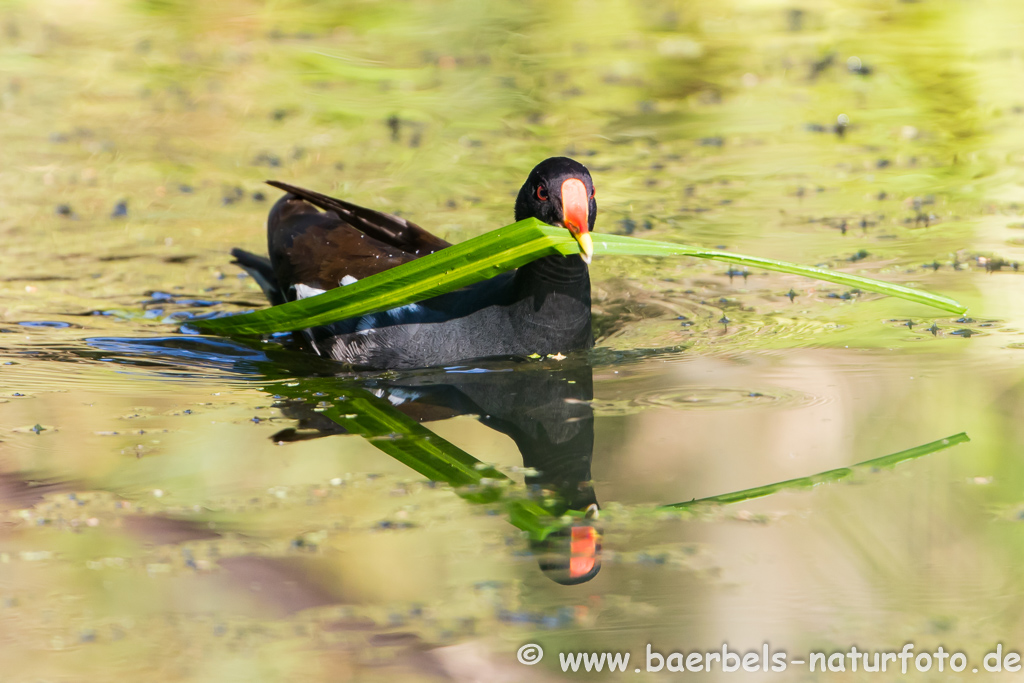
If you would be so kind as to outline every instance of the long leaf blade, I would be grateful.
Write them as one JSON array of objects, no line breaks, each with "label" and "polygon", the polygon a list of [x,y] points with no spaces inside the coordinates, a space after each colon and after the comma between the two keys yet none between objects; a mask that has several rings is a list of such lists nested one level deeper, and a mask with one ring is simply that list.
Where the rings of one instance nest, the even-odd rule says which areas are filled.
[{"label": "long leaf blade", "polygon": [[594,241],[596,254],[639,256],[689,256],[748,266],[754,266],[774,271],[798,275],[888,295],[931,306],[954,313],[963,314],[967,308],[951,298],[904,286],[855,275],[764,258],[704,249],[671,243],[646,240],[614,235],[603,235]]},{"label": "long leaf blade", "polygon": [[546,255],[570,253],[575,244],[570,238],[551,237],[536,219],[530,218],[472,239],[366,278],[348,286],[336,288],[317,296],[242,315],[193,322],[189,324],[202,330],[222,334],[257,334],[296,330],[355,317],[420,301],[487,279]]},{"label": "long leaf blade", "polygon": [[779,482],[734,492],[663,506],[671,508],[681,509],[704,505],[725,505],[767,496],[786,489],[810,488],[819,484],[843,480],[859,470],[892,467],[900,463],[925,456],[971,440],[966,433],[962,432],[952,436],[895,453],[865,461],[847,467],[830,470],[813,475]]},{"label": "long leaf blade", "polygon": [[[529,218],[364,279],[349,286],[336,288],[317,296],[245,314],[223,318],[192,321],[191,325],[203,331],[228,335],[259,334],[297,330],[356,317],[413,303],[481,281],[548,255],[578,253],[578,246],[565,230],[551,227]],[[612,235],[600,235],[594,242],[595,254],[630,256],[687,256],[721,261],[799,275],[896,297],[956,313],[965,313],[966,307],[951,298],[903,286],[845,273],[769,259],[704,249],[691,246]]]},{"label": "long leaf blade", "polygon": [[304,378],[296,382],[278,382],[263,388],[271,394],[305,400],[316,394],[335,397],[320,408],[320,414],[344,428],[349,434],[358,434],[379,450],[430,480],[450,484],[460,497],[472,503],[482,504],[500,502],[504,505],[511,524],[528,533],[534,540],[542,540],[566,524],[533,500],[515,496],[505,496],[500,488],[484,485],[486,481],[506,482],[508,477],[492,466],[486,464],[434,433],[387,402],[363,388],[328,378]]}]

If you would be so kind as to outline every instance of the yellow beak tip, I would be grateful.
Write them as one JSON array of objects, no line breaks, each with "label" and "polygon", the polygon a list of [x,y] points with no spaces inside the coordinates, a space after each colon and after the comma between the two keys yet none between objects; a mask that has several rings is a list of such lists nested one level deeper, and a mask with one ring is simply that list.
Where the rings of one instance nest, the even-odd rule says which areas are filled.
[{"label": "yellow beak tip", "polygon": [[573,235],[579,244],[580,248],[580,256],[585,263],[590,264],[593,253],[593,244],[591,236],[589,232],[579,233]]}]

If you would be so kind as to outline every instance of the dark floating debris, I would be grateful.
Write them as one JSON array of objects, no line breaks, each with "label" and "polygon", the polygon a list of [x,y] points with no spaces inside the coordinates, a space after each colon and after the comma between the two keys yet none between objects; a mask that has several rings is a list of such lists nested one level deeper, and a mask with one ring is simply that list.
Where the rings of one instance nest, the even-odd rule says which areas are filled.
[{"label": "dark floating debris", "polygon": [[822,58],[812,63],[810,77],[815,78],[834,64],[835,58],[835,53],[829,53]]},{"label": "dark floating debris", "polygon": [[937,335],[940,330],[940,328],[936,325],[938,324],[933,323],[933,324],[927,331],[933,334],[933,336],[937,336]]},{"label": "dark floating debris", "polygon": [[1000,271],[1004,268],[1009,267],[1016,271],[1019,270],[1019,263],[1009,261],[1000,257],[993,257],[977,256],[977,264],[984,267],[986,271],[990,273]]},{"label": "dark floating debris", "polygon": [[55,212],[58,215],[69,217],[73,215],[73,211],[69,204],[62,204],[57,205]]},{"label": "dark floating debris", "polygon": [[786,295],[789,299],[792,304],[798,295],[792,288],[787,293]]},{"label": "dark floating debris", "polygon": [[122,218],[128,216],[127,202],[124,200],[120,200],[115,206],[111,214],[111,218]]},{"label": "dark floating debris", "polygon": [[790,32],[800,32],[803,28],[804,25],[805,11],[798,8],[792,8],[787,11],[787,27]]},{"label": "dark floating debris", "polygon": [[852,56],[847,59],[847,68],[849,72],[859,75],[866,76],[870,75],[873,71],[872,67],[864,64],[860,58],[856,56]]},{"label": "dark floating debris", "polygon": [[236,186],[225,191],[222,197],[222,205],[231,205],[243,198],[245,194],[241,187]]},{"label": "dark floating debris", "polygon": [[840,138],[844,137],[849,124],[849,117],[845,114],[840,114],[837,118],[837,122],[833,128],[834,133]]},{"label": "dark floating debris", "polygon": [[[914,223],[915,227],[923,223],[924,227],[930,227],[931,224],[936,221],[938,217],[934,214],[927,214],[919,211],[914,218]],[[909,222],[909,218],[904,221],[905,222]]]},{"label": "dark floating debris", "polygon": [[951,333],[952,335],[961,336],[965,338],[969,338],[975,333],[971,330],[966,328],[963,328],[956,330]]},{"label": "dark floating debris", "polygon": [[862,249],[850,256],[847,260],[851,262],[856,262],[862,260],[866,258],[870,255],[867,251]]},{"label": "dark floating debris", "polygon": [[252,160],[252,165],[258,166],[265,165],[274,168],[281,166],[281,160],[279,156],[269,152],[261,152]]}]

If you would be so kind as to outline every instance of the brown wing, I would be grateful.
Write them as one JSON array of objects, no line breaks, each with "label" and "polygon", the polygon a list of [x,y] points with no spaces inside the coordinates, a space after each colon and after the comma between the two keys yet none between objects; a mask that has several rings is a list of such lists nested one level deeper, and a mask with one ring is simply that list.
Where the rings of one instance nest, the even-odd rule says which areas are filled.
[{"label": "brown wing", "polygon": [[292,286],[300,284],[326,290],[336,287],[347,277],[360,279],[412,260],[419,257],[366,234],[332,211],[321,212],[305,200],[290,194],[280,199],[273,207],[268,218],[268,250],[275,277],[284,297],[288,299],[295,298]]},{"label": "brown wing", "polygon": [[415,256],[423,256],[447,247],[451,244],[419,226],[403,218],[369,209],[315,192],[277,181],[267,181],[268,184],[301,198],[325,211],[333,212],[351,226],[373,238],[402,251]]}]

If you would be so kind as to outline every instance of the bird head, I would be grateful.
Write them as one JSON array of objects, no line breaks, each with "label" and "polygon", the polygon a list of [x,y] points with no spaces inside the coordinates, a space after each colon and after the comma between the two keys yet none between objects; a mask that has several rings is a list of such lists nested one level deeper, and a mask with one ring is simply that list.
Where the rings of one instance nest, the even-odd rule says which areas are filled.
[{"label": "bird head", "polygon": [[531,551],[537,559],[541,569],[548,578],[562,585],[575,585],[592,580],[600,572],[602,551],[602,531],[598,521],[598,507],[595,502],[576,515],[571,524],[551,533],[542,540],[530,541]]},{"label": "bird head", "polygon": [[519,193],[515,205],[515,217],[517,221],[532,217],[548,224],[565,227],[579,244],[581,258],[589,265],[593,251],[591,233],[595,224],[597,209],[593,179],[585,166],[567,157],[552,157],[540,163],[533,169]]}]

